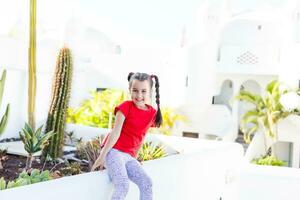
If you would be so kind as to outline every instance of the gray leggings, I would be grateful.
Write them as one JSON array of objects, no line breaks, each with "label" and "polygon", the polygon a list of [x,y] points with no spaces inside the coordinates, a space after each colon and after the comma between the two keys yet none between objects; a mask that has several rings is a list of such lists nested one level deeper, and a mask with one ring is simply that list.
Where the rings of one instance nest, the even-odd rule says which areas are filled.
[{"label": "gray leggings", "polygon": [[115,189],[112,196],[111,200],[124,200],[129,189],[129,179],[133,182],[138,186],[140,193],[140,200],[152,200],[152,182],[149,176],[146,174],[141,165],[137,160],[128,154],[120,151],[116,149],[112,148],[108,153],[106,157],[105,165],[108,171],[109,176],[114,185]]}]

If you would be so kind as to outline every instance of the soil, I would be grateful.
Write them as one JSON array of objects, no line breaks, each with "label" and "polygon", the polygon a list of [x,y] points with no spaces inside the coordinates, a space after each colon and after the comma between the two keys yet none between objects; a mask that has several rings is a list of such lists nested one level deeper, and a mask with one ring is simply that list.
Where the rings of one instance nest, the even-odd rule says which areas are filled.
[{"label": "soil", "polygon": [[[25,169],[26,163],[26,157],[22,156],[15,155],[9,154],[7,154],[1,158],[2,161],[3,169],[0,169],[0,178],[3,177],[6,181],[10,181],[16,179],[21,172]],[[59,163],[46,162],[46,164],[42,163],[39,159],[35,159],[32,163],[32,169],[47,170],[51,172],[59,171],[62,168],[67,166],[66,163]],[[88,166],[83,164],[82,166],[81,164],[81,171],[83,172],[87,172],[88,170]],[[60,177],[59,175],[55,177],[53,178],[56,178]]]},{"label": "soil", "polygon": [[[22,156],[4,153],[0,151],[0,160],[3,166],[3,169],[0,169],[0,178],[3,177],[6,181],[10,181],[14,180],[18,177],[21,172],[25,170],[26,162],[26,157]],[[60,163],[47,161],[46,163],[42,162],[39,158],[34,158],[31,169],[39,169],[40,171],[49,170],[52,175],[53,178],[58,178],[62,176],[64,176],[60,173],[59,173],[61,169],[66,167],[68,166],[66,162]],[[0,139],[0,143],[11,142],[16,141],[20,141],[20,138],[6,138],[1,140]],[[80,165],[80,169],[82,173],[90,171],[89,170],[88,164],[81,163]],[[75,153],[76,155],[76,152],[64,152],[64,156],[71,153]],[[69,162],[73,162],[75,161],[71,161]]]}]

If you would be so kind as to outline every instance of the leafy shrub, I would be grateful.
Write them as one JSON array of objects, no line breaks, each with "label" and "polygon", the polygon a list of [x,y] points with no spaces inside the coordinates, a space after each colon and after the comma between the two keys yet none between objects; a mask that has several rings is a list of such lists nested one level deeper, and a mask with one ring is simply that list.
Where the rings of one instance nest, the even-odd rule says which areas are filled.
[{"label": "leafy shrub", "polygon": [[140,161],[144,161],[151,160],[159,158],[164,157],[167,155],[164,149],[161,145],[156,145],[151,142],[144,142],[142,146],[138,153],[138,160]]},{"label": "leafy shrub", "polygon": [[277,125],[279,121],[287,117],[292,113],[285,111],[280,101],[281,96],[288,91],[280,89],[281,84],[278,80],[274,80],[267,84],[265,91],[265,95],[261,95],[255,94],[251,92],[242,90],[236,97],[238,100],[247,102],[254,105],[254,107],[248,110],[242,117],[240,125],[241,125],[241,130],[244,134],[244,140],[248,143],[250,143],[252,135],[253,135],[260,129],[264,130],[265,137],[267,138],[276,139],[277,137],[276,125]]},{"label": "leafy shrub", "polygon": [[104,138],[98,137],[86,142],[79,142],[77,146],[78,153],[80,158],[88,160],[89,166],[90,170],[99,156],[101,152],[101,146],[103,139]]},{"label": "leafy shrub", "polygon": [[281,160],[280,160],[274,156],[270,155],[264,155],[266,156],[261,156],[261,157],[257,159],[253,159],[252,162],[252,163],[260,165],[264,165],[277,166],[287,166],[287,163]]},{"label": "leafy shrub", "polygon": [[[107,89],[102,92],[93,92],[91,99],[84,100],[79,108],[69,108],[67,112],[67,123],[81,124],[94,127],[111,128],[111,125],[114,124],[115,117],[113,113],[115,107],[121,103],[129,98],[128,94],[122,90],[114,89]],[[179,114],[176,110],[168,107],[161,108],[163,120],[163,125],[159,128],[159,132],[167,135],[171,135],[172,130],[177,122],[188,122],[187,118],[183,115]],[[150,132],[156,132],[153,128]]]},{"label": "leafy shrub", "polygon": [[52,179],[48,170],[40,172],[41,171],[37,169],[33,169],[30,173],[23,171],[23,172],[19,174],[18,178],[13,181],[6,182],[3,177],[0,180],[0,190],[22,186],[36,183],[45,181],[50,180]]},{"label": "leafy shrub", "polygon": [[245,112],[242,116],[240,123],[240,128],[244,135],[244,139],[246,143],[250,143],[254,135],[260,130],[262,130],[264,135],[264,139],[265,151],[271,146],[271,153],[273,157],[269,157],[261,158],[261,162],[273,162],[276,164],[280,164],[276,160],[274,148],[274,144],[278,141],[278,137],[277,128],[279,122],[284,119],[290,115],[300,115],[299,108],[296,107],[287,109],[283,106],[284,100],[290,92],[294,93],[295,91],[286,88],[288,87],[277,80],[273,80],[266,85],[265,92],[261,95],[253,93],[249,91],[242,90],[236,97],[238,100],[247,102],[253,105],[253,107]]},{"label": "leafy shrub", "polygon": [[68,176],[80,174],[82,173],[81,168],[81,167],[80,163],[76,162],[74,162],[68,163],[67,161],[67,166],[62,168],[59,170],[62,175],[64,176]]},{"label": "leafy shrub", "polygon": [[92,92],[92,98],[87,100],[83,101],[79,108],[69,108],[67,112],[67,122],[70,123],[81,124],[90,126],[95,127],[107,128],[111,128],[111,126],[114,122],[114,108],[128,98],[127,93],[121,90],[115,89],[107,89],[102,92]]}]

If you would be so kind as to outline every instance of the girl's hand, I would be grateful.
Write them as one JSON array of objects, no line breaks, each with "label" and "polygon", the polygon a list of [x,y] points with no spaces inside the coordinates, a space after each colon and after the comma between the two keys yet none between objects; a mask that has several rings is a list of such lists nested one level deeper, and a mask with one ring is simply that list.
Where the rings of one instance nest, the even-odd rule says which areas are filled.
[{"label": "girl's hand", "polygon": [[105,160],[103,156],[101,154],[95,162],[91,169],[91,171],[95,171],[98,167],[101,171],[102,170],[104,169],[104,162]]}]

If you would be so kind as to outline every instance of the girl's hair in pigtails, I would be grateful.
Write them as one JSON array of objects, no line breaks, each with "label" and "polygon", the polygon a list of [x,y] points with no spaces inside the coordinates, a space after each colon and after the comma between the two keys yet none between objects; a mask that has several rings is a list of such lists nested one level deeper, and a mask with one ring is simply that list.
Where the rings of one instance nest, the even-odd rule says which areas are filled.
[{"label": "girl's hair in pigtails", "polygon": [[130,82],[132,75],[134,75],[133,71],[132,73],[131,71],[128,75],[127,80]]},{"label": "girl's hair in pigtails", "polygon": [[130,89],[133,80],[137,80],[142,81],[148,80],[150,83],[150,87],[151,89],[153,85],[153,81],[152,78],[156,79],[155,80],[156,101],[157,107],[157,111],[155,121],[155,125],[156,127],[160,127],[162,124],[163,123],[162,116],[160,108],[160,101],[159,88],[159,84],[158,77],[155,75],[149,75],[145,73],[141,73],[137,72],[137,73],[130,72],[127,78],[129,82],[129,87]]},{"label": "girl's hair in pigtails", "polygon": [[163,121],[161,112],[160,107],[160,101],[159,88],[159,84],[158,77],[155,75],[151,75],[150,77],[155,79],[155,89],[156,93],[155,98],[156,96],[157,111],[156,115],[155,122],[156,127],[160,127],[162,125]]}]

